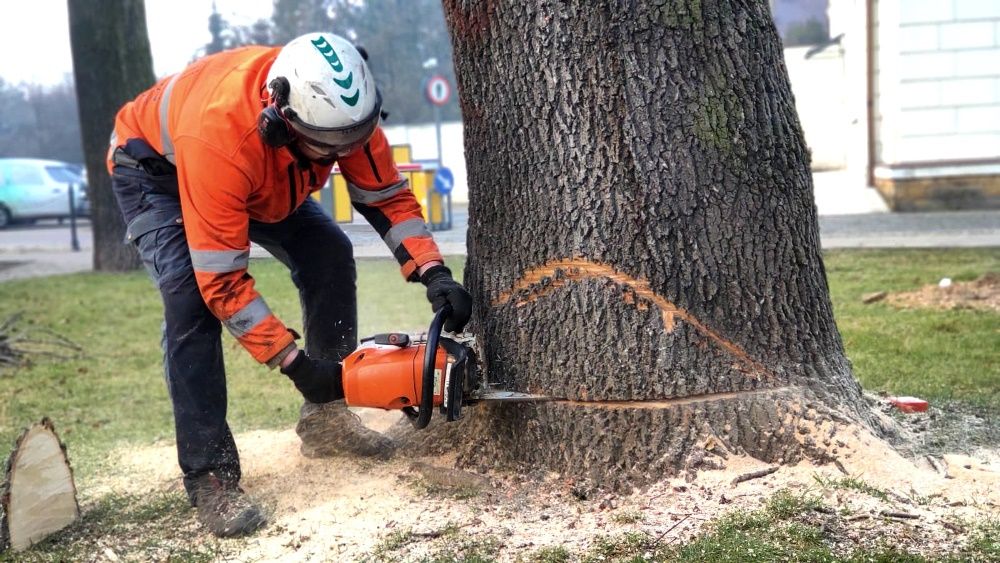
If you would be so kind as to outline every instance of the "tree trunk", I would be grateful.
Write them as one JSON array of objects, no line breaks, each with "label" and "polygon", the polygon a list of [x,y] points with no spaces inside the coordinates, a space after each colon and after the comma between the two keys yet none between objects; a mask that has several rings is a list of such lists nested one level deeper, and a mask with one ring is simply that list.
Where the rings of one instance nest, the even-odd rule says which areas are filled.
[{"label": "tree trunk", "polygon": [[142,0],[68,0],[76,88],[81,126],[81,133],[87,167],[94,247],[94,269],[101,271],[123,271],[138,268],[141,263],[133,246],[123,244],[125,227],[112,191],[105,164],[109,138],[113,128],[115,115],[122,105],[153,84],[155,80],[146,27],[144,4]]},{"label": "tree trunk", "polygon": [[755,0],[588,1],[444,0],[452,38],[463,113],[470,188],[469,254],[465,282],[476,299],[474,323],[489,378],[510,388],[560,398],[554,403],[492,407],[471,420],[464,459],[530,464],[615,485],[643,483],[703,463],[706,453],[722,448],[774,462],[792,462],[806,455],[830,460],[830,424],[871,421],[835,326],[821,256],[808,153],[796,114],[780,42],[766,3]]}]

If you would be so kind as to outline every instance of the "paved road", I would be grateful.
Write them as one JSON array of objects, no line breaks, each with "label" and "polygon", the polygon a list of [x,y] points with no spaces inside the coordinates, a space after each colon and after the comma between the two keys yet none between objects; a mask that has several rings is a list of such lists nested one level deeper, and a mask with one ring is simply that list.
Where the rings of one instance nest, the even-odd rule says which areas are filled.
[{"label": "paved road", "polygon": [[[821,215],[819,221],[823,248],[977,247],[1000,247],[1000,210],[898,214],[890,213],[875,213],[840,215]],[[0,281],[28,277],[89,270],[91,266],[90,252],[92,241],[89,224],[80,224],[79,237],[83,252],[70,252],[70,236],[68,226],[59,226],[53,222],[32,226],[18,226],[0,232]],[[389,251],[371,227],[358,218],[354,223],[342,226],[354,243],[356,257],[390,257]],[[453,229],[434,234],[445,255],[464,255],[468,215],[466,209],[456,209]],[[268,254],[258,247],[251,253],[255,257],[264,257]]]},{"label": "paved road", "polygon": [[819,216],[821,241],[823,248],[859,248],[864,247],[881,248],[922,247],[977,247],[1000,246],[1000,210],[914,213],[886,213]]}]

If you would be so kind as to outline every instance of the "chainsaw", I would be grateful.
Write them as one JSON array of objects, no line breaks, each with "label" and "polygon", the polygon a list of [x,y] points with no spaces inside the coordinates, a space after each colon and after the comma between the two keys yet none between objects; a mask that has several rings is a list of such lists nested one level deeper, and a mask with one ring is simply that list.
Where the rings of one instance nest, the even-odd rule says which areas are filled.
[{"label": "chainsaw", "polygon": [[428,427],[436,406],[448,422],[459,420],[463,406],[484,402],[518,402],[551,400],[547,396],[507,391],[489,383],[478,364],[474,338],[466,335],[442,336],[444,320],[451,314],[451,307],[446,305],[436,313],[426,334],[384,333],[362,339],[360,346],[343,360],[343,387],[347,406],[403,411],[416,429]]}]

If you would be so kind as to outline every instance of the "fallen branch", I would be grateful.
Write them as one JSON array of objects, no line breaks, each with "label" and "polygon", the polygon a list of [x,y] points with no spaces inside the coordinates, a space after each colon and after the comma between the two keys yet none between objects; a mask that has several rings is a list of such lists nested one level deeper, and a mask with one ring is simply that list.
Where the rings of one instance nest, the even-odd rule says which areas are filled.
[{"label": "fallen branch", "polygon": [[20,367],[38,358],[45,358],[63,361],[78,358],[84,356],[84,349],[67,338],[49,329],[43,328],[34,328],[27,330],[17,330],[24,313],[19,311],[7,317],[4,321],[0,322],[0,367]]},{"label": "fallen branch", "polygon": [[732,484],[734,486],[746,481],[763,477],[774,473],[779,470],[779,466],[773,466],[763,469],[754,471],[740,475],[733,479]]},{"label": "fallen branch", "polygon": [[921,517],[919,515],[901,512],[889,511],[884,510],[880,512],[881,516],[892,518],[903,519],[918,519]]},{"label": "fallen branch", "polygon": [[440,529],[423,532],[410,531],[410,536],[426,539],[436,539],[444,535],[451,534],[461,529],[469,526],[481,524],[481,520],[475,519],[464,524],[458,525],[449,525]]},{"label": "fallen branch", "polygon": [[941,523],[943,527],[957,533],[965,533],[965,528],[957,524],[947,521],[942,521]]},{"label": "fallen branch", "polygon": [[[666,535],[675,529],[681,524],[687,520],[691,516],[690,514],[685,516],[661,534],[652,542],[651,547],[656,547],[660,542]],[[671,539],[671,544],[673,541]]]}]

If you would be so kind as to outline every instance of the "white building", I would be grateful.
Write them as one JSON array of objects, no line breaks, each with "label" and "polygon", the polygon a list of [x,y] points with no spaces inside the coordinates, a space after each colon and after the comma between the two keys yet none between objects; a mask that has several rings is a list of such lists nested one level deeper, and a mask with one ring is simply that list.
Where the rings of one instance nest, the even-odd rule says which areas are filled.
[{"label": "white building", "polygon": [[[798,111],[816,170],[843,169],[837,180],[846,184],[843,190],[875,186],[892,210],[1000,207],[1000,0],[829,0],[830,36],[837,40],[825,48],[795,47],[784,52]],[[442,130],[442,161],[455,173],[455,201],[467,201],[468,196],[461,123],[445,123]],[[392,144],[411,144],[414,159],[435,159],[436,141],[433,125],[389,126],[385,129]]]},{"label": "white building", "polygon": [[830,0],[831,35],[844,34],[848,88],[852,95],[851,112],[863,118],[863,144],[860,130],[853,131],[848,164],[856,169],[861,162],[870,184],[876,186],[893,210],[1000,207],[1000,0]]}]

